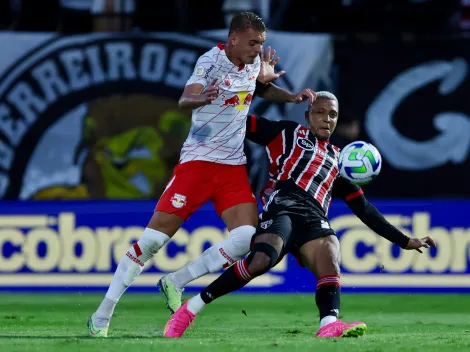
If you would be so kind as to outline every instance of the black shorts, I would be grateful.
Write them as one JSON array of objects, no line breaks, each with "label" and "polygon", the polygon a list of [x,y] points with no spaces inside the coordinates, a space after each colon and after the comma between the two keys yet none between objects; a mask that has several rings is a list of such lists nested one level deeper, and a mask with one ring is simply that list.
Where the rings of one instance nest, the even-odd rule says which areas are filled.
[{"label": "black shorts", "polygon": [[286,180],[284,184],[278,184],[277,188],[273,193],[263,209],[257,229],[253,239],[258,235],[265,233],[271,233],[279,235],[284,241],[283,255],[288,252],[296,254],[299,248],[308,242],[316,239],[332,235],[336,236],[335,232],[331,227],[327,218],[323,210],[317,202],[308,194],[298,186],[289,184]]}]

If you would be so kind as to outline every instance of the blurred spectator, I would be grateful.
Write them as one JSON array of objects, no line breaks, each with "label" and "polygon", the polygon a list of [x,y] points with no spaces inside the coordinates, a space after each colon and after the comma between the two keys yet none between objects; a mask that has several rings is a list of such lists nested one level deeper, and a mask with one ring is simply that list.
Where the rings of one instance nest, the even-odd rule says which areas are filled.
[{"label": "blurred spectator", "polygon": [[71,34],[76,33],[88,33],[92,31],[117,31],[130,29],[132,24],[132,17],[135,11],[135,0],[60,0],[61,9],[59,30],[63,33]]},{"label": "blurred spectator", "polygon": [[286,0],[179,0],[167,1],[153,0],[0,0],[0,28],[11,28],[24,31],[54,31],[58,29],[64,33],[88,33],[94,30],[128,30],[135,25],[145,31],[175,31],[193,33],[202,30],[227,28],[234,13],[242,11],[252,11],[261,16],[269,28],[288,31],[342,33],[409,33],[440,34],[457,29],[470,30],[470,0]]},{"label": "blurred spectator", "polygon": [[91,11],[93,17],[94,31],[126,31],[131,29],[133,25],[134,16],[136,5],[134,0],[93,0]]},{"label": "blurred spectator", "polygon": [[460,3],[460,8],[459,25],[460,29],[464,30],[465,31],[469,31],[470,29],[470,0],[461,0]]}]

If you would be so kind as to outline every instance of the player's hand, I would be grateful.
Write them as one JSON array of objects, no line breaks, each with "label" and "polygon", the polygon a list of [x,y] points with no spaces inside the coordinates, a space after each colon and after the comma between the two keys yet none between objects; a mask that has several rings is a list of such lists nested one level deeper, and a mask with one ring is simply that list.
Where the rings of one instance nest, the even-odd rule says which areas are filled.
[{"label": "player's hand", "polygon": [[203,92],[202,94],[204,101],[205,104],[211,104],[219,95],[219,85],[217,85],[217,79],[214,79],[206,88]]},{"label": "player's hand", "polygon": [[301,92],[296,95],[294,99],[294,102],[298,104],[307,100],[310,107],[316,99],[316,94],[312,89],[308,88],[306,88]]},{"label": "player's hand", "polygon": [[418,238],[414,238],[410,239],[406,248],[404,249],[411,250],[416,250],[421,253],[423,252],[419,249],[421,248],[425,248],[436,247],[436,243],[432,238],[428,237],[425,237],[420,239]]},{"label": "player's hand", "polygon": [[263,188],[260,193],[260,198],[263,206],[268,202],[270,197],[274,191],[276,186],[277,181],[273,180],[274,179],[269,179],[269,180],[265,186]]},{"label": "player's hand", "polygon": [[261,62],[260,71],[258,77],[258,81],[264,84],[266,84],[275,80],[285,73],[285,71],[281,71],[276,74],[274,70],[275,65],[279,62],[280,58],[279,57],[275,58],[276,51],[269,46],[268,45],[267,53],[264,52],[264,48],[262,48],[261,53]]}]

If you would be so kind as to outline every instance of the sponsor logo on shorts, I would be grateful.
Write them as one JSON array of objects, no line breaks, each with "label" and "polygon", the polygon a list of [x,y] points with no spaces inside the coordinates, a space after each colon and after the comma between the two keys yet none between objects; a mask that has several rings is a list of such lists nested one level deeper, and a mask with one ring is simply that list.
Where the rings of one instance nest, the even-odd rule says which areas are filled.
[{"label": "sponsor logo on shorts", "polygon": [[273,220],[267,220],[269,221],[265,221],[260,224],[260,227],[263,229],[265,229],[269,227],[273,222]]},{"label": "sponsor logo on shorts", "polygon": [[321,220],[321,224],[320,222],[321,228],[325,229],[329,229],[331,228],[328,222],[324,220]]},{"label": "sponsor logo on shorts", "polygon": [[175,193],[171,199],[172,206],[179,209],[186,205],[186,196],[176,193]]},{"label": "sponsor logo on shorts", "polygon": [[315,147],[314,143],[311,141],[305,138],[298,137],[297,140],[297,145],[301,148],[308,151],[313,151]]}]

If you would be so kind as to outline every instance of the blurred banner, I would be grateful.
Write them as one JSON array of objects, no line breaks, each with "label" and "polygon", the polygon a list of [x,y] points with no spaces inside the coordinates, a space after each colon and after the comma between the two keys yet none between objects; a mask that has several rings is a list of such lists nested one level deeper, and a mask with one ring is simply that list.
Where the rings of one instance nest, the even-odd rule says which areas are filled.
[{"label": "blurred banner", "polygon": [[380,150],[384,160],[381,176],[368,189],[369,194],[381,197],[470,197],[470,105],[469,101],[470,81],[469,65],[470,51],[470,39],[449,39],[443,40],[403,41],[357,42],[338,42],[335,48],[336,61],[339,68],[339,96],[341,103],[340,121],[344,115],[363,121],[361,134],[357,138],[369,140]]},{"label": "blurred banner", "polygon": [[[190,114],[177,110],[177,102],[199,56],[215,45],[218,40],[225,40],[227,33],[216,32],[208,39],[210,32],[196,37],[174,33],[145,34],[139,33],[117,34],[95,34],[65,37],[52,34],[0,33],[0,44],[3,50],[0,59],[0,175],[0,199],[145,199],[159,197],[179,157],[180,148],[189,130]],[[311,77],[316,77],[316,82],[327,80],[326,76],[333,59],[331,38],[325,35],[284,34],[269,31],[269,40],[275,44],[278,55],[286,59],[279,64],[278,70],[284,69],[288,72],[276,83],[289,89],[298,90],[309,84]],[[274,105],[254,101],[254,112],[272,119],[289,118],[285,103]],[[264,150],[249,145],[247,149],[250,159],[251,178],[255,183],[259,175],[267,175],[261,162],[252,162],[263,158]],[[312,75],[316,71],[322,71],[323,75]]]},{"label": "blurred banner", "polygon": [[[110,282],[117,263],[133,242],[137,241],[155,206],[153,201],[108,201],[98,202],[88,201],[66,202],[13,202],[3,201],[0,206],[0,290],[61,290],[73,292],[105,289]],[[438,244],[438,249],[424,250],[422,255],[415,251],[404,251],[372,232],[355,217],[342,202],[333,202],[330,213],[331,225],[339,235],[342,251],[342,283],[344,292],[389,292],[393,291],[452,292],[470,291],[470,230],[468,223],[470,201],[438,201],[380,202],[375,203],[390,222],[412,237],[432,236]],[[163,273],[174,271],[200,256],[203,250],[227,237],[227,231],[211,205],[206,205],[193,215],[190,219],[174,237],[147,265],[144,273],[136,280],[133,290],[157,291],[155,285]],[[299,267],[294,258],[289,256],[270,272],[252,281],[245,290],[267,292],[313,292],[315,288],[315,279],[306,269]],[[218,274],[210,274],[189,285],[188,290],[197,290],[214,280]]]}]

